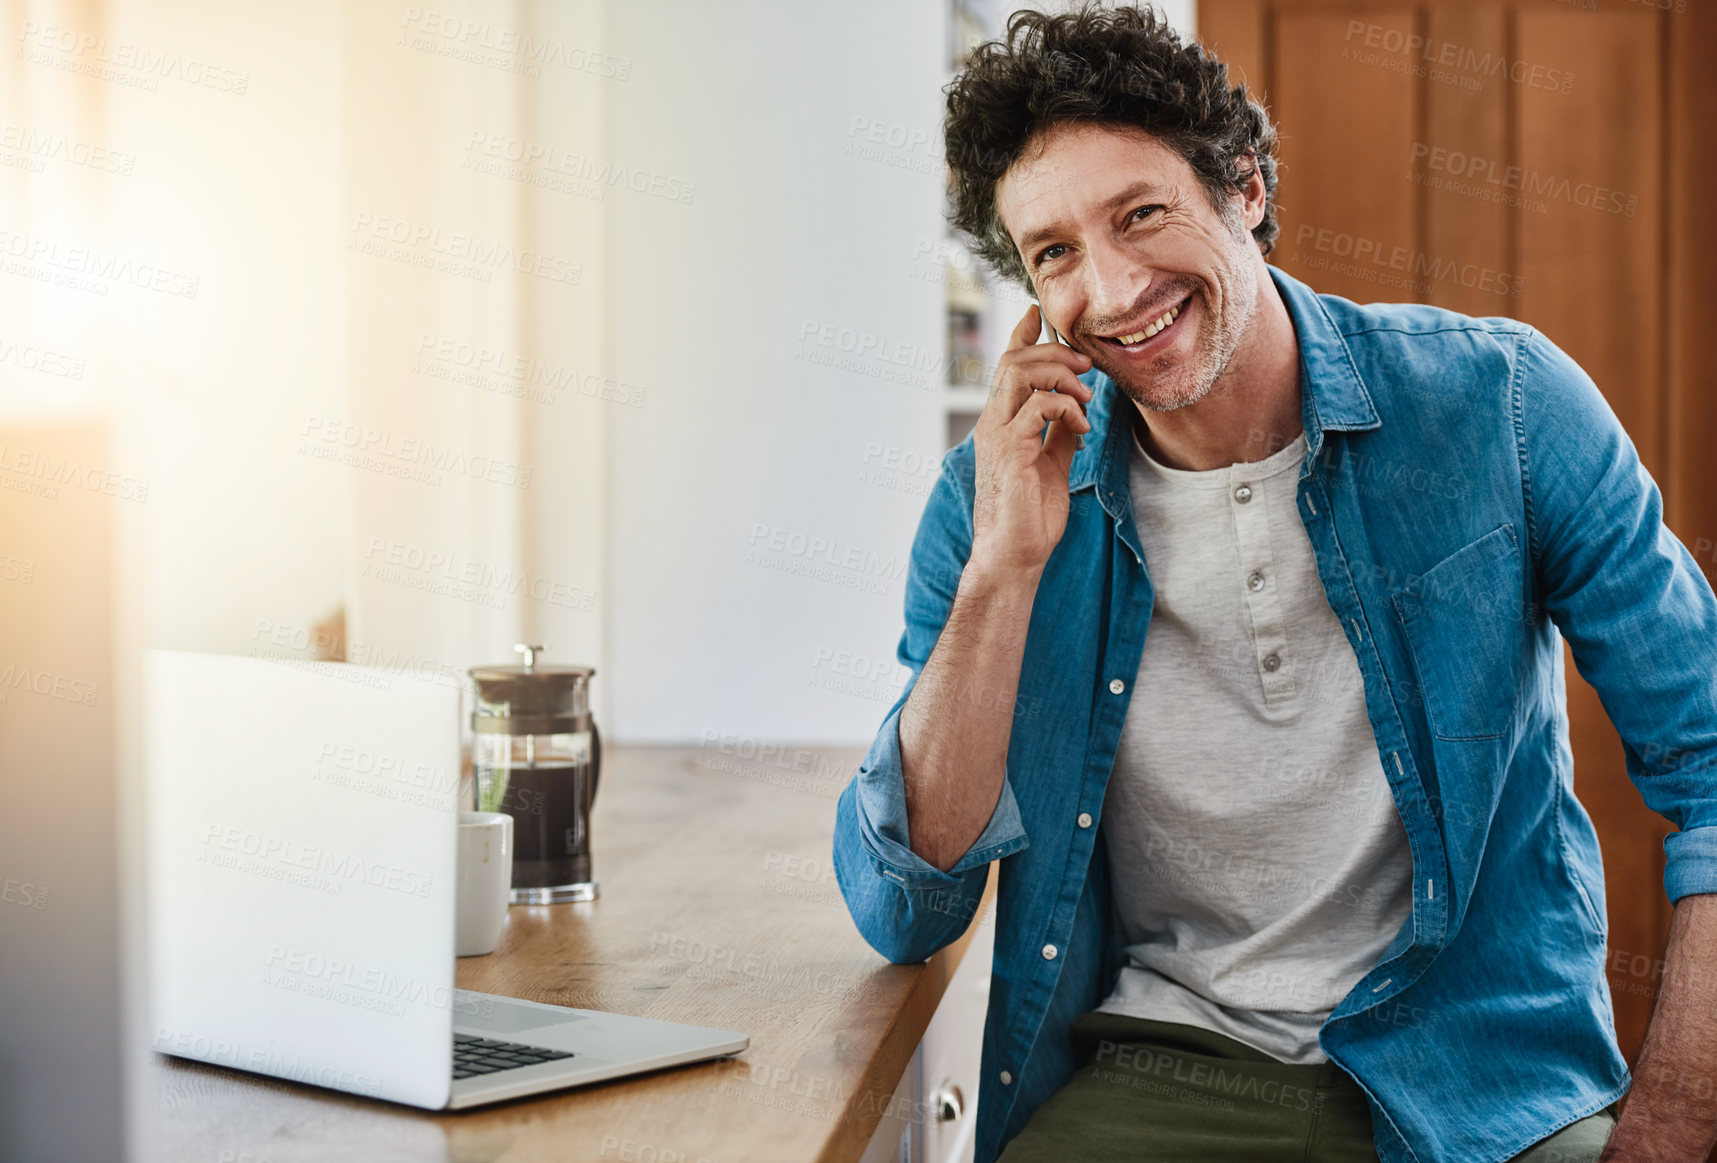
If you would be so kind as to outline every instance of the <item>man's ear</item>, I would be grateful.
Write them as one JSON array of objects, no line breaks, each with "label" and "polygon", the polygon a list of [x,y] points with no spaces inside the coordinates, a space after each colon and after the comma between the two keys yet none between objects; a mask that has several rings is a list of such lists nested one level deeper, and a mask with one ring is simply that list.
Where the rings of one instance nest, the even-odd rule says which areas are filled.
[{"label": "man's ear", "polygon": [[1240,194],[1242,198],[1242,219],[1248,230],[1255,229],[1263,220],[1268,202],[1268,192],[1255,153],[1249,150],[1238,159],[1240,172],[1248,175],[1244,180]]}]

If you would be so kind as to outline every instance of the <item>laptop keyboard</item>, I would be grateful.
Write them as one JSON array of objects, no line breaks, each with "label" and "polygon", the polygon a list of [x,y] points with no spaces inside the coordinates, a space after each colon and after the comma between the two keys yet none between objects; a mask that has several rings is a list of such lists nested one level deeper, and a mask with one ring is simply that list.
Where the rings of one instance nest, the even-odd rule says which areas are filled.
[{"label": "laptop keyboard", "polygon": [[574,1057],[572,1053],[498,1040],[482,1038],[468,1034],[454,1033],[453,1076],[455,1080]]}]

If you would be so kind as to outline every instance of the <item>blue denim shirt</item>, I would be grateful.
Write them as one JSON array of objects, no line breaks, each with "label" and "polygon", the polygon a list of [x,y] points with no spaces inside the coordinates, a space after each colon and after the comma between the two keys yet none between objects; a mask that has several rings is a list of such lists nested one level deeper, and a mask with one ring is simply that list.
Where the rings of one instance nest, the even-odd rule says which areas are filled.
[{"label": "blue denim shirt", "polygon": [[[1664,840],[1668,899],[1717,890],[1717,598],[1687,550],[1662,524],[1660,495],[1600,392],[1571,359],[1525,324],[1414,305],[1354,305],[1271,269],[1298,334],[1306,450],[1297,500],[1328,602],[1346,631],[1363,679],[1368,715],[1411,851],[1415,877],[1410,918],[1320,1030],[1320,1047],[1366,1091],[1382,1160],[1498,1161],[1622,1096],[1631,1080],[1616,1043],[1605,977],[1605,884],[1593,825],[1573,794],[1561,638],[1622,736],[1629,775],[1649,806],[1680,829]],[[1093,370],[1092,430],[1072,463],[1067,530],[1043,570],[1026,640],[1002,792],[986,829],[947,874],[910,851],[897,723],[900,711],[945,625],[971,545],[974,451],[970,437],[946,454],[911,550],[899,660],[913,672],[838,805],[833,867],[857,929],[890,962],[920,962],[966,930],[992,861],[1000,860],[993,976],[984,1038],[976,1160],[989,1161],[1075,1069],[1067,1027],[1110,993],[1123,957],[1111,931],[1108,856],[1097,827],[1150,620],[1154,594],[1129,504],[1128,400]]]}]

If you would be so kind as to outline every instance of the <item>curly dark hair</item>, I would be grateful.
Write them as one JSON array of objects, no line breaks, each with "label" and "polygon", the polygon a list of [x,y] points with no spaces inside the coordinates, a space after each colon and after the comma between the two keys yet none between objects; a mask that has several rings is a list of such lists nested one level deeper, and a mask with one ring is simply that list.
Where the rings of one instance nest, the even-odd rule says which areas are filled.
[{"label": "curly dark hair", "polygon": [[1081,10],[1054,15],[1022,9],[1011,16],[1004,39],[983,44],[971,53],[967,68],[948,86],[944,139],[952,180],[949,216],[954,225],[974,239],[978,254],[1002,276],[1030,288],[1031,280],[995,207],[996,186],[1036,134],[1065,122],[1084,122],[1143,130],[1169,146],[1190,164],[1215,209],[1224,210],[1228,196],[1243,189],[1256,166],[1268,192],[1264,218],[1251,232],[1262,252],[1268,255],[1278,235],[1275,199],[1277,183],[1276,132],[1264,108],[1251,98],[1244,84],[1229,85],[1227,66],[1197,43],[1185,43],[1153,8],[1128,6],[1108,9],[1087,2]]}]

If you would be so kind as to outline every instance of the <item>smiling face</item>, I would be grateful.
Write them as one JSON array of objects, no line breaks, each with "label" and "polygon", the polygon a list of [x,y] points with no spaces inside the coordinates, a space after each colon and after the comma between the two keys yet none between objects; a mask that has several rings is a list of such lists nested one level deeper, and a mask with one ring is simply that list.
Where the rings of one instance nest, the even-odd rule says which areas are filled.
[{"label": "smiling face", "polygon": [[1189,165],[1177,152],[1143,131],[1084,123],[1063,123],[1034,139],[996,187],[996,208],[1033,281],[1048,320],[1074,348],[1086,354],[1138,407],[1165,412],[1196,402],[1213,389],[1239,349],[1256,312],[1264,263],[1250,231],[1264,216],[1264,182],[1255,176],[1244,194],[1231,195],[1219,213]]}]

